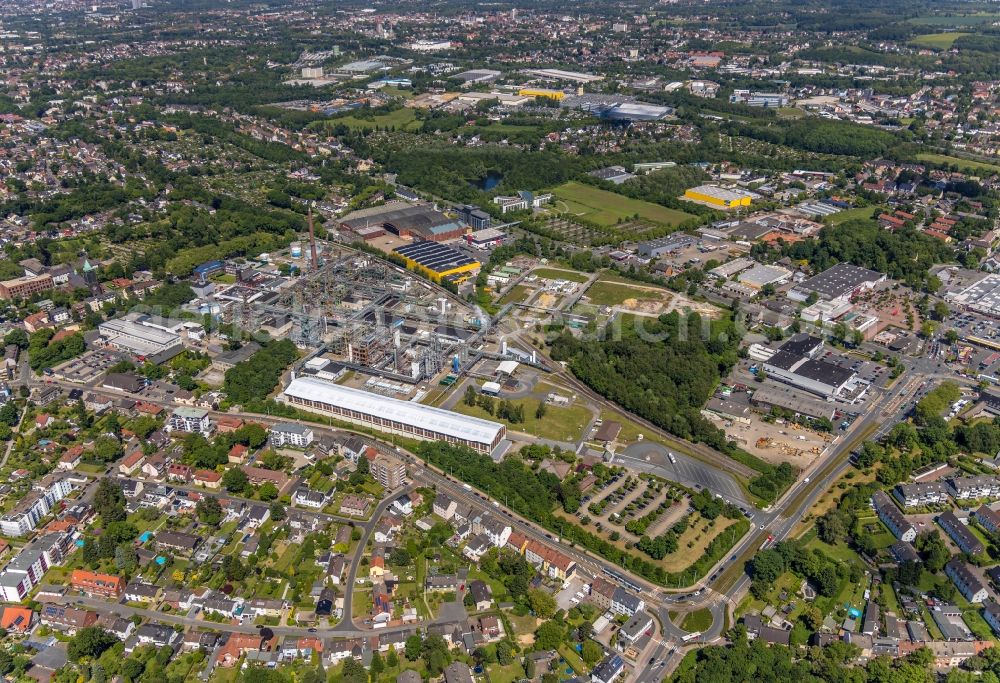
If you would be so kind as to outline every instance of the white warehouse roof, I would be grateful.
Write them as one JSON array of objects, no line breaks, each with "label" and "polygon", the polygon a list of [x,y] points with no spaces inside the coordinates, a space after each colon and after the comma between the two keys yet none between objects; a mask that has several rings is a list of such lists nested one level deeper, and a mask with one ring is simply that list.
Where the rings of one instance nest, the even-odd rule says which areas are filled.
[{"label": "white warehouse roof", "polygon": [[503,374],[512,375],[517,369],[519,365],[518,361],[508,360],[504,360],[499,363],[497,367],[497,372]]},{"label": "white warehouse roof", "polygon": [[309,377],[300,377],[293,380],[283,392],[288,396],[325,403],[377,417],[419,427],[457,438],[488,444],[492,443],[504,427],[499,423],[463,415],[446,410],[409,401],[403,401]]}]

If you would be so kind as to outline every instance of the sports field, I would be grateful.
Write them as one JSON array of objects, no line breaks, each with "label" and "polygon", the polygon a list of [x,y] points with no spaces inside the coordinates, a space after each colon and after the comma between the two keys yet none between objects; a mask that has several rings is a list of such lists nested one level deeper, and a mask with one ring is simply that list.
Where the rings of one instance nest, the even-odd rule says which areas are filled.
[{"label": "sports field", "polygon": [[603,226],[612,227],[621,220],[630,219],[637,215],[642,219],[664,225],[676,225],[693,216],[684,212],[668,208],[649,202],[638,200],[590,186],[574,181],[570,181],[551,190],[555,198],[553,208],[557,211],[575,215]]}]

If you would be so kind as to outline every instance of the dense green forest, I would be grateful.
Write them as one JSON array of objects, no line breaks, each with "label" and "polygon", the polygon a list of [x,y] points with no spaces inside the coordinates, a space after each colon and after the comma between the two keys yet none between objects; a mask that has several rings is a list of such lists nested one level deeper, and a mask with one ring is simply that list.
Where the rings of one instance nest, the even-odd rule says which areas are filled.
[{"label": "dense green forest", "polygon": [[396,151],[371,149],[372,153],[382,158],[389,169],[397,173],[399,182],[435,195],[459,201],[476,202],[489,206],[489,194],[478,189],[475,184],[489,174],[499,175],[503,179],[492,194],[512,194],[520,190],[539,190],[560,184],[575,177],[580,169],[578,159],[554,152],[529,152],[496,146],[488,146],[472,149],[450,147],[425,147]]},{"label": "dense green forest", "polygon": [[846,122],[811,119],[778,124],[729,122],[723,128],[733,135],[748,137],[811,152],[851,156],[866,159],[876,158],[883,155],[900,143],[900,139],[891,133],[875,128]]},{"label": "dense green forest", "polygon": [[293,341],[285,340],[266,342],[263,347],[247,360],[243,361],[226,371],[224,381],[224,388],[230,401],[234,403],[244,404],[267,397],[274,389],[284,371],[299,355]]},{"label": "dense green forest", "polygon": [[552,342],[552,358],[558,361],[567,361],[572,372],[597,392],[682,438],[704,442],[723,451],[729,448],[723,433],[704,419],[698,412],[714,390],[722,374],[736,363],[739,335],[730,317],[712,321],[695,313],[684,318],[675,311],[653,320],[624,317],[619,327],[608,326],[601,338],[578,339],[566,331]]},{"label": "dense green forest", "polygon": [[30,367],[37,372],[44,368],[48,368],[80,355],[86,350],[83,334],[77,332],[56,341],[51,341],[56,331],[51,328],[44,328],[31,335],[28,349]]}]

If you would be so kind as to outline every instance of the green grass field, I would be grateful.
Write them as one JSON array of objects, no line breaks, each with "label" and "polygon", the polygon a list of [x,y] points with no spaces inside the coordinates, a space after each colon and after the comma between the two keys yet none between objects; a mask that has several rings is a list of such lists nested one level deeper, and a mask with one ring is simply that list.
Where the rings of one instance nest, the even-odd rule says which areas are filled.
[{"label": "green grass field", "polygon": [[920,47],[935,49],[946,50],[952,47],[953,43],[959,38],[971,34],[959,32],[945,32],[943,33],[925,34],[916,37],[910,40],[910,44]]},{"label": "green grass field", "polygon": [[634,199],[596,188],[575,181],[571,181],[550,190],[556,199],[552,204],[556,210],[570,213],[603,226],[612,227],[622,220],[632,218],[637,214],[642,219],[664,225],[676,225],[693,216],[686,213],[641,200]]},{"label": "green grass field", "polygon": [[588,275],[578,271],[568,270],[564,270],[556,268],[536,268],[531,273],[541,278],[553,280],[565,280],[578,283],[583,283],[587,281]]},{"label": "green grass field", "polygon": [[349,116],[332,119],[327,122],[331,127],[341,123],[353,130],[359,130],[390,127],[400,130],[417,130],[422,124],[416,120],[416,113],[414,109],[408,108],[403,108],[384,115],[379,115],[370,120]]},{"label": "green grass field", "polygon": [[931,153],[921,153],[916,155],[918,160],[933,163],[949,164],[954,164],[961,170],[972,173],[1000,173],[1000,165],[993,164],[965,159],[957,157]]},{"label": "green grass field", "polygon": [[598,281],[586,290],[585,294],[592,304],[609,306],[618,305],[629,299],[648,300],[656,300],[660,298],[655,292],[626,285],[603,281]]},{"label": "green grass field", "polygon": [[806,116],[806,112],[800,109],[793,107],[782,107],[777,110],[778,118],[795,119],[799,119]]},{"label": "green grass field", "polygon": [[687,614],[684,618],[681,624],[681,628],[689,633],[699,632],[703,632],[712,626],[713,620],[711,611],[707,608],[703,608]]},{"label": "green grass field", "polygon": [[531,292],[531,291],[526,285],[516,285],[501,297],[498,303],[502,305],[509,303],[521,303],[527,299]]},{"label": "green grass field", "polygon": [[453,408],[456,412],[493,421],[505,422],[509,429],[534,435],[542,438],[560,441],[575,441],[579,439],[591,416],[590,410],[581,405],[572,405],[568,407],[559,407],[548,405],[545,415],[539,420],[535,415],[540,400],[533,398],[512,399],[513,404],[523,406],[525,421],[517,424],[506,422],[488,414],[484,409],[478,406],[469,406],[461,401]]},{"label": "green grass field", "polygon": [[877,208],[881,212],[887,208],[883,205],[878,206],[873,206],[861,207],[844,210],[830,216],[829,221],[831,225],[838,225],[851,220],[860,219],[871,219]]}]

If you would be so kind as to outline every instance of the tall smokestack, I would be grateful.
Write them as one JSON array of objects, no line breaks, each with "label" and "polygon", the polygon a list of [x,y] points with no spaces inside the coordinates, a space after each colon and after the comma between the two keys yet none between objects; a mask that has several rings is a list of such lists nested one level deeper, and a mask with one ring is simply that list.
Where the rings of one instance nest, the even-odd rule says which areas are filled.
[{"label": "tall smokestack", "polygon": [[309,234],[310,239],[311,261],[312,269],[314,270],[318,269],[318,258],[315,237],[312,210],[310,205],[308,216]]}]

